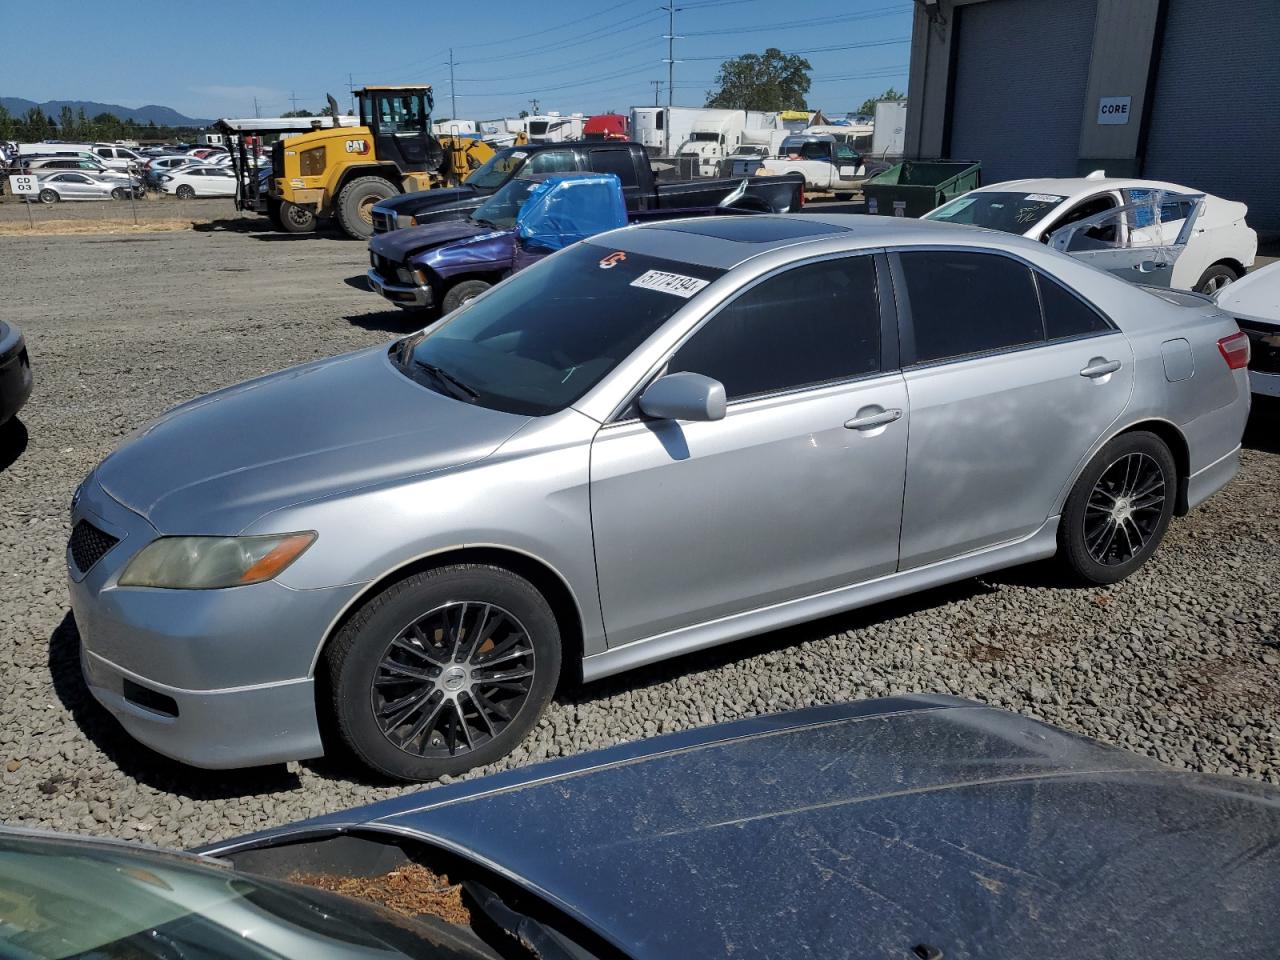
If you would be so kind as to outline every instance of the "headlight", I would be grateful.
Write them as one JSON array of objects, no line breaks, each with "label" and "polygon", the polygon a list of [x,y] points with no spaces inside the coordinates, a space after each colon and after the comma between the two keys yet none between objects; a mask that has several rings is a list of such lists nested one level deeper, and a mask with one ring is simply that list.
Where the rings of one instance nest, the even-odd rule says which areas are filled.
[{"label": "headlight", "polygon": [[415,216],[406,214],[398,214],[396,218],[397,226],[402,229],[417,226],[418,224]]},{"label": "headlight", "polygon": [[172,175],[164,174],[159,177],[159,181],[166,182],[171,181],[174,179]]},{"label": "headlight", "polygon": [[259,583],[273,579],[299,557],[317,539],[314,532],[279,535],[239,537],[165,537],[152,542],[132,559],[119,579],[120,586],[140,586],[179,589],[212,589]]}]

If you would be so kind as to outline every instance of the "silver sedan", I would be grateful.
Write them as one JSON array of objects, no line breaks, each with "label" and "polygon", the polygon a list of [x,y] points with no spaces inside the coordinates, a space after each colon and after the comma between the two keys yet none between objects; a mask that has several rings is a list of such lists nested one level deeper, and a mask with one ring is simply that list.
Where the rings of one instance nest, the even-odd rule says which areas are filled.
[{"label": "silver sedan", "polygon": [[37,182],[39,202],[49,204],[65,201],[127,199],[132,191],[138,191],[138,182],[98,176],[90,173],[67,170],[39,177]]},{"label": "silver sedan", "polygon": [[512,277],[432,327],[395,343],[286,370],[186,403],[145,427],[93,471],[75,494],[67,565],[88,687],[140,742],[199,767],[233,767],[318,756],[328,720],[358,757],[382,773],[411,780],[455,774],[506,755],[534,725],[563,676],[595,677],[1054,554],[1082,582],[1111,583],[1132,574],[1154,553],[1168,526],[1234,476],[1249,405],[1247,337],[1205,297],[1134,287],[1027,239],[956,225],[880,218],[805,215],[675,221],[612,232],[575,245]]}]

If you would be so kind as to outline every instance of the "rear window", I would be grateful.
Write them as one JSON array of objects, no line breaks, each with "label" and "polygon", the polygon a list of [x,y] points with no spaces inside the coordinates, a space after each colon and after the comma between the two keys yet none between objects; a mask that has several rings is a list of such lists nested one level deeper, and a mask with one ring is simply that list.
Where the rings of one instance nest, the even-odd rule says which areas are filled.
[{"label": "rear window", "polygon": [[[534,416],[551,414],[577,401],[712,281],[724,273],[720,270],[619,251],[587,243],[580,243],[521,272],[453,314],[411,344],[402,364],[405,373],[433,389],[494,409]],[[455,383],[445,383],[430,372],[430,366],[446,373]]]}]

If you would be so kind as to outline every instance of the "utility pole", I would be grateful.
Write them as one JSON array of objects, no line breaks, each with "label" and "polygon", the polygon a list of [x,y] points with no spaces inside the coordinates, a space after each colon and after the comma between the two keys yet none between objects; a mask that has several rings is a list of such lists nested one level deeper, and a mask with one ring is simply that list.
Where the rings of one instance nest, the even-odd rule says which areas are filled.
[{"label": "utility pole", "polygon": [[664,81],[660,80],[649,81],[655,86],[655,97],[654,106],[657,107],[660,105],[661,91]]},{"label": "utility pole", "polygon": [[298,99],[292,90],[289,99],[292,105],[293,112],[297,113],[297,105]]},{"label": "utility pole", "polygon": [[675,0],[668,0],[667,4],[659,8],[669,13],[669,26],[668,33],[665,37],[668,41],[668,56],[666,60],[668,67],[667,94],[668,105],[668,113],[664,123],[664,155],[670,156],[670,109],[673,105],[674,87],[674,66],[676,62],[674,55],[674,39],[682,39],[675,35],[674,20],[675,13],[683,9],[675,6]]},{"label": "utility pole", "polygon": [[540,101],[536,98],[528,101],[531,105],[533,109],[532,112],[534,116],[540,115]]},{"label": "utility pole", "polygon": [[455,66],[452,46],[449,50],[449,60],[452,113],[451,119],[457,120],[458,116],[456,105],[456,87],[454,79],[454,66]]},{"label": "utility pole", "polygon": [[355,115],[354,94],[354,87],[353,76],[350,72],[348,85],[349,89],[349,100],[350,104],[349,113]]},{"label": "utility pole", "polygon": [[259,105],[258,99],[256,96],[253,98],[254,104],[254,114],[255,118],[260,118]]}]

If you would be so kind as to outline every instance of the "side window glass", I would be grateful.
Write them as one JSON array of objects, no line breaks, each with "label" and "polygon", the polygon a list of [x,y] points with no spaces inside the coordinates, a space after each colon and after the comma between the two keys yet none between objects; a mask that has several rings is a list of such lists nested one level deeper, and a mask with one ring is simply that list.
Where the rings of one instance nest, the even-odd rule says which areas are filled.
[{"label": "side window glass", "polygon": [[533,154],[530,158],[525,173],[550,173],[575,171],[577,167],[575,156],[571,150],[549,150]]},{"label": "side window glass", "polygon": [[923,251],[900,253],[915,342],[915,361],[928,362],[1042,342],[1044,334],[1039,303],[1031,269],[1010,258],[993,254],[945,251]]},{"label": "side window glass", "polygon": [[[1109,195],[1102,195],[1083,202],[1070,210],[1049,228],[1050,233],[1069,225],[1117,207],[1115,199]],[[1116,228],[1114,224],[1103,227],[1096,227],[1077,235],[1105,243],[1115,243],[1117,238]]]},{"label": "side window glass", "polygon": [[880,368],[880,318],[873,256],[858,256],[799,266],[761,282],[721,309],[678,350],[668,367],[669,372],[689,371],[704,374],[723,383],[729,401],[875,373]]},{"label": "side window glass", "polygon": [[96,152],[98,156],[105,158],[110,158],[112,155],[110,148],[100,148],[94,152]]},{"label": "side window glass", "polygon": [[624,187],[636,185],[637,181],[634,165],[630,151],[614,149],[591,151],[588,155],[590,167],[595,172],[616,174]]},{"label": "side window glass", "polygon": [[1110,328],[1106,320],[1093,308],[1055,281],[1042,274],[1035,274],[1036,280],[1039,289],[1048,340],[1053,340],[1107,332]]}]

